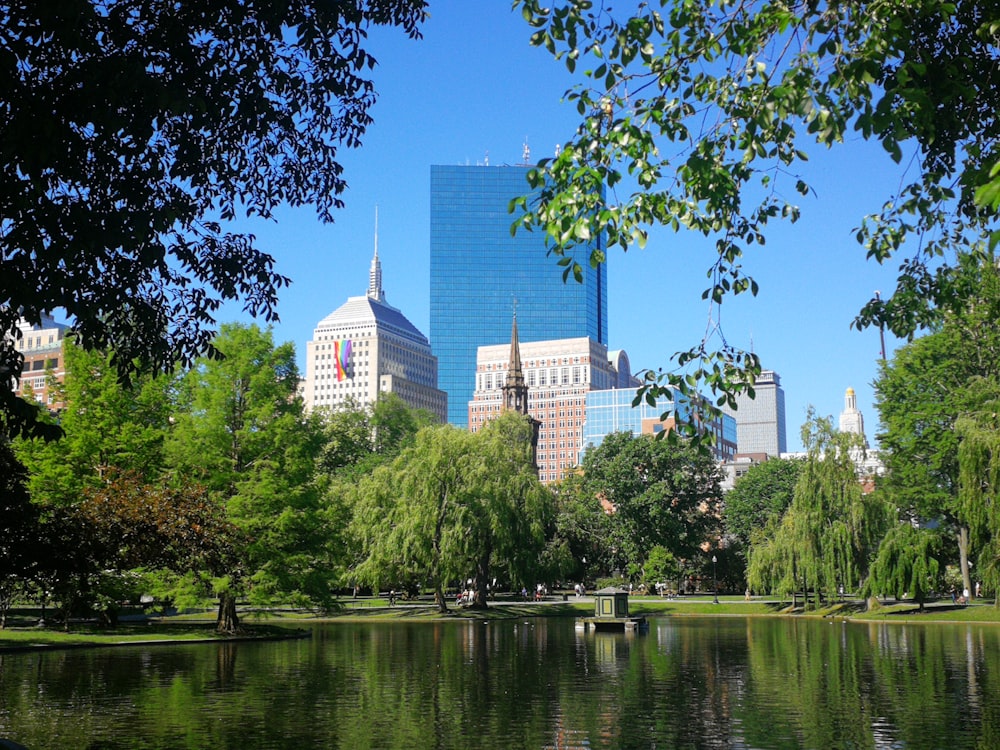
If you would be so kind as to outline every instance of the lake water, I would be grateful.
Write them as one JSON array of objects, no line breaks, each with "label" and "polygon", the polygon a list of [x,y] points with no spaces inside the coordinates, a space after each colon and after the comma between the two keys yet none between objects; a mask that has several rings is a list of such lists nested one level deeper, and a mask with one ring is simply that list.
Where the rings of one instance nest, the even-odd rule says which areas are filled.
[{"label": "lake water", "polygon": [[275,642],[179,645],[0,654],[0,735],[36,750],[149,748],[203,750],[421,748],[775,748],[947,748],[951,750],[1000,748],[1000,628],[958,625],[906,626],[772,618],[653,618],[648,633],[635,635],[580,632],[569,618],[531,620],[356,624],[337,623],[315,627],[310,639]]}]

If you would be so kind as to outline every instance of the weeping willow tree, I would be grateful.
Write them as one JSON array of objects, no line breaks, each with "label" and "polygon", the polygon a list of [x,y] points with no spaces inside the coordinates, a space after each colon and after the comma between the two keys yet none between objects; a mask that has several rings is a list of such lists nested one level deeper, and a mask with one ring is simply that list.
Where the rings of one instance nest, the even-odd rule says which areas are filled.
[{"label": "weeping willow tree", "polygon": [[864,582],[873,553],[891,521],[891,508],[875,496],[864,494],[856,473],[854,457],[864,449],[856,435],[834,431],[829,418],[817,418],[811,411],[803,430],[803,442],[807,448],[807,458],[796,485],[792,502],[779,521],[770,525],[752,541],[748,561],[748,582],[752,588],[784,596],[791,593],[801,589],[808,607],[808,591],[815,591],[819,597],[833,598],[840,590],[857,591]]},{"label": "weeping willow tree", "polygon": [[866,595],[890,594],[899,599],[909,596],[915,600],[922,612],[927,597],[938,582],[941,569],[942,536],[928,529],[916,527],[908,522],[901,522],[889,530],[879,545],[877,556],[872,564],[869,577],[864,588]]},{"label": "weeping willow tree", "polygon": [[532,463],[530,424],[520,415],[512,412],[503,415],[475,434],[445,424],[423,428],[412,443],[392,463],[381,466],[357,485],[352,533],[360,549],[359,561],[351,574],[358,580],[377,587],[417,581],[433,589],[439,612],[447,612],[445,590],[449,582],[476,577],[475,607],[487,607],[487,583],[503,573],[511,583],[528,583],[546,543],[544,532],[553,519],[553,500],[550,491],[539,482]]},{"label": "weeping willow tree", "polygon": [[1000,399],[997,392],[1000,386],[989,381],[983,380],[974,385],[983,395],[981,408],[956,419],[955,430],[959,440],[958,458],[959,473],[958,512],[970,529],[970,547],[979,550],[978,567],[980,577],[987,590],[994,592],[1000,591],[1000,507],[997,495],[1000,488]]}]

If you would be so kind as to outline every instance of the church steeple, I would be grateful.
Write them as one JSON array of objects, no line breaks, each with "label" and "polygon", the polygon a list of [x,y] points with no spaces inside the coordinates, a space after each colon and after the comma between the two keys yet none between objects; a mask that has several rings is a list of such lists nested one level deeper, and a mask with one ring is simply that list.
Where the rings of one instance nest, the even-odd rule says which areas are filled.
[{"label": "church steeple", "polygon": [[505,382],[502,388],[502,411],[514,411],[528,416],[528,390],[522,369],[519,347],[516,313],[516,308],[513,316],[510,357]]},{"label": "church steeple", "polygon": [[370,269],[367,296],[379,302],[385,302],[384,293],[382,287],[381,266],[378,254],[378,208],[376,204],[375,212],[374,254]]},{"label": "church steeple", "polygon": [[530,415],[528,408],[528,389],[522,368],[519,345],[515,302],[512,326],[510,355],[505,382],[501,389],[502,395],[501,412],[514,411],[526,417],[531,427],[531,459],[533,468],[537,476],[539,467],[537,461],[537,448],[540,431],[541,422]]}]

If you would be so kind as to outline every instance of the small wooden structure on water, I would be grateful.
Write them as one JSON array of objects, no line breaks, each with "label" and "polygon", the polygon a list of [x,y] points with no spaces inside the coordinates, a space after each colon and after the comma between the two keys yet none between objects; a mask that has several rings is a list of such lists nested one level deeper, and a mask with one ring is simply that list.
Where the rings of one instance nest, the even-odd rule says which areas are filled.
[{"label": "small wooden structure on water", "polygon": [[578,618],[576,627],[581,627],[585,630],[591,628],[598,630],[638,631],[648,626],[645,617],[629,617],[628,592],[614,587],[608,587],[594,593],[595,609],[594,616]]}]

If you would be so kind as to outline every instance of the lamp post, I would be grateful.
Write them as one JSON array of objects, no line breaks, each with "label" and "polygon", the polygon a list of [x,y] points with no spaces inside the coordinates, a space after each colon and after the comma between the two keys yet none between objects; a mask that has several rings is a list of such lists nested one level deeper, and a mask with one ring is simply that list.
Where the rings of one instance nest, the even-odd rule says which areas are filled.
[{"label": "lamp post", "polygon": [[713,554],[712,558],[713,568],[713,584],[714,582],[713,591],[714,594],[713,599],[713,604],[719,604],[718,595],[718,589],[716,569],[717,557]]}]

